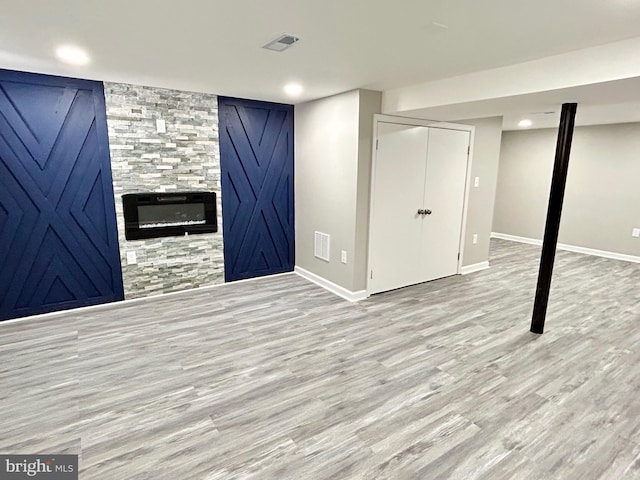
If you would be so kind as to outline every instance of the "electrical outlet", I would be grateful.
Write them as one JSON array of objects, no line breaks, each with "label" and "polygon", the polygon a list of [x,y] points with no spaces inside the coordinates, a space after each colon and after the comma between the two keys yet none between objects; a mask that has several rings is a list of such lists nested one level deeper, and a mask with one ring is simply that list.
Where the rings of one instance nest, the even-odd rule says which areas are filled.
[{"label": "electrical outlet", "polygon": [[639,238],[640,238],[640,228],[634,228],[632,231],[632,237]]},{"label": "electrical outlet", "polygon": [[474,182],[474,187],[479,187],[480,183],[480,179],[479,177],[475,177]]},{"label": "electrical outlet", "polygon": [[477,244],[478,240],[478,234],[473,234],[472,241],[473,244]]},{"label": "electrical outlet", "polygon": [[156,125],[157,133],[166,133],[166,125],[165,120],[161,119],[157,119],[156,121]]},{"label": "electrical outlet", "polygon": [[347,262],[347,251],[343,250],[341,252],[341,262],[344,264],[348,263]]},{"label": "electrical outlet", "polygon": [[137,264],[136,252],[134,251],[127,251],[126,256],[127,260],[127,264],[130,265]]}]

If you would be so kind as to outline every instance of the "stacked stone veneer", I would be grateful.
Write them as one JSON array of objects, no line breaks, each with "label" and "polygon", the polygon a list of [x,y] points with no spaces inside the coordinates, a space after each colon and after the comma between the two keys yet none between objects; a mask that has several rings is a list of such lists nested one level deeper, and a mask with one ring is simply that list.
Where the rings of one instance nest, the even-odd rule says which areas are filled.
[{"label": "stacked stone veneer", "polygon": [[[220,158],[219,154],[217,97],[213,95],[122,84],[104,83],[112,170],[125,297],[132,298],[187,289],[224,282],[224,273],[220,180]],[[214,191],[217,195],[218,233],[129,241],[125,240],[123,210],[121,195],[129,193],[184,191],[190,190]],[[165,120],[166,133],[157,133],[157,119]],[[127,251],[136,253],[137,264],[127,264]]]}]

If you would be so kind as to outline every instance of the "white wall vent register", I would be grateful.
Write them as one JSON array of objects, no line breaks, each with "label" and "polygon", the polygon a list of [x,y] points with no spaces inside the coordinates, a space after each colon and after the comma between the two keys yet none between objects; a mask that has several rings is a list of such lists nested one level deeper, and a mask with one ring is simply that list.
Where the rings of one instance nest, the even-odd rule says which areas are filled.
[{"label": "white wall vent register", "polygon": [[314,245],[315,257],[329,262],[330,256],[330,235],[315,231],[315,240]]}]

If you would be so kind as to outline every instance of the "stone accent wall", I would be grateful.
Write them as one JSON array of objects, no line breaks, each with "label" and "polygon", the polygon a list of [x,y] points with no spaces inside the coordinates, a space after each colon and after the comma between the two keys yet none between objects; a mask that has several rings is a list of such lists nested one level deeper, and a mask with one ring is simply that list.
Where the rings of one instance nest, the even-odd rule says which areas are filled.
[{"label": "stone accent wall", "polygon": [[[224,274],[217,99],[214,95],[113,83],[104,83],[111,159],[125,298],[133,298],[187,289],[224,282]],[[218,233],[129,241],[125,239],[122,201],[121,196],[128,193],[177,191],[182,190],[203,190],[216,192],[218,207]],[[157,133],[156,122],[159,118],[166,122],[166,133]],[[127,252],[135,252],[138,264],[127,264]]]}]

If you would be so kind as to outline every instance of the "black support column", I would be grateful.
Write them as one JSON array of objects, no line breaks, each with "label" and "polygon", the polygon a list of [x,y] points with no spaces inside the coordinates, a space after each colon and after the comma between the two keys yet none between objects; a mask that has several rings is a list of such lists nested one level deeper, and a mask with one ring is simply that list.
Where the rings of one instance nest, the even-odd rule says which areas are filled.
[{"label": "black support column", "polygon": [[573,103],[562,104],[562,109],[558,135],[554,167],[542,251],[541,260],[530,332],[538,334],[543,334],[547,309],[556,250],[568,169],[577,105]]}]

